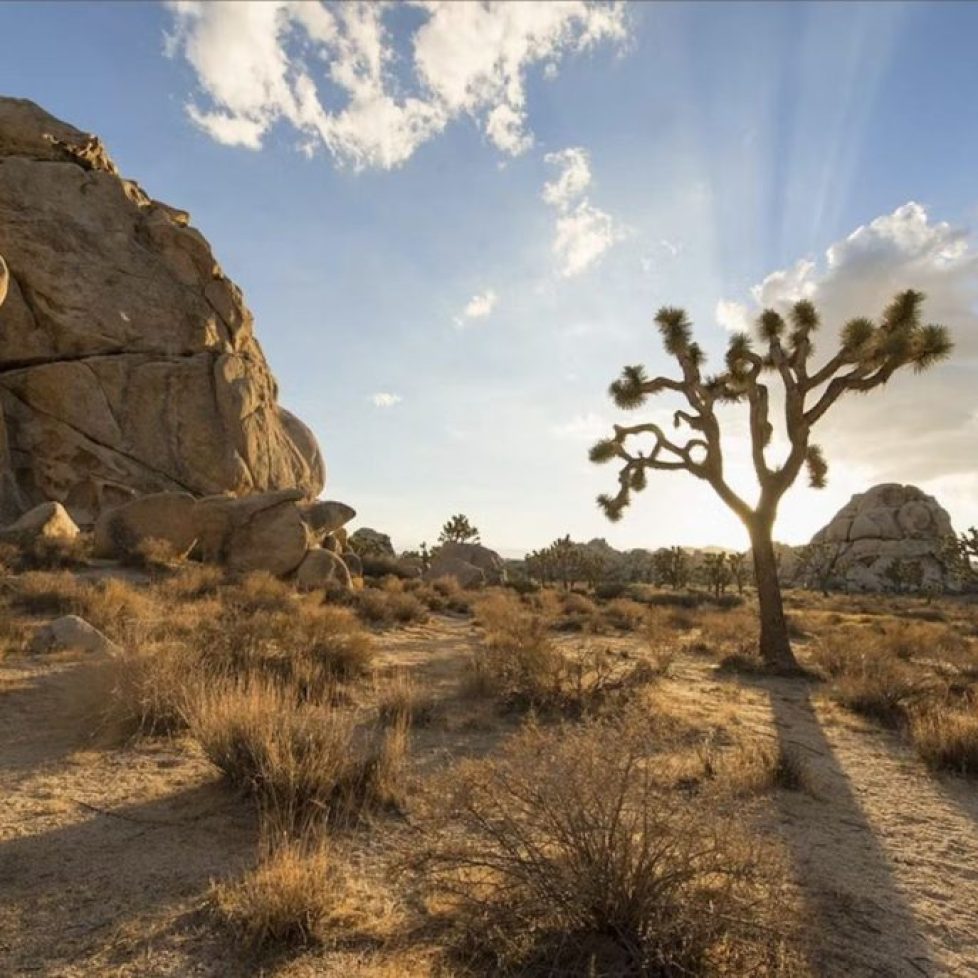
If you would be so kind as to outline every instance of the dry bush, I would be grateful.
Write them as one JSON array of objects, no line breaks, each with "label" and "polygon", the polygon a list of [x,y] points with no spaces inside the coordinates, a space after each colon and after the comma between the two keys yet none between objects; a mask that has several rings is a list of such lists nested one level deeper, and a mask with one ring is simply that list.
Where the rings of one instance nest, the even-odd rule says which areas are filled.
[{"label": "dry bush", "polygon": [[177,568],[173,573],[157,585],[157,592],[165,599],[171,601],[194,601],[204,597],[216,595],[225,580],[225,570],[218,565],[201,563],[185,563]]},{"label": "dry bush", "polygon": [[309,828],[296,839],[273,820],[271,829],[263,817],[257,865],[238,879],[213,884],[210,895],[211,906],[216,915],[244,945],[254,952],[279,951],[326,943],[335,938],[346,944],[359,938],[373,941],[383,937],[397,917],[390,901],[336,845],[321,833]]},{"label": "dry bush", "polygon": [[38,536],[20,546],[13,546],[7,553],[7,564],[11,571],[50,570],[71,569],[85,566],[91,558],[92,542],[91,536],[87,534],[79,534],[71,538],[60,536]]},{"label": "dry bush", "polygon": [[966,707],[939,704],[915,711],[911,716],[909,732],[911,741],[920,756],[929,767],[967,776],[978,777],[978,703],[973,702]]},{"label": "dry bush", "polygon": [[486,598],[477,605],[476,616],[484,631],[484,642],[473,660],[473,689],[498,697],[507,708],[578,717],[594,712],[612,703],[621,704],[644,685],[656,678],[655,667],[648,662],[626,663],[605,650],[589,646],[567,649],[559,648],[549,636],[549,621],[540,615],[528,612],[518,599],[507,593],[499,592]]},{"label": "dry bush", "polygon": [[812,659],[814,665],[831,680],[831,692],[836,700],[852,711],[875,720],[888,727],[901,727],[907,720],[910,708],[920,700],[926,689],[917,671],[874,642],[861,642],[851,632],[848,640],[839,635],[825,636],[813,652]]},{"label": "dry bush", "polygon": [[124,645],[140,640],[151,630],[165,621],[165,613],[150,592],[145,589],[118,578],[107,578],[91,584],[80,584],[75,612],[116,642]]},{"label": "dry bush", "polygon": [[438,717],[438,708],[433,698],[419,689],[406,670],[400,669],[379,680],[376,687],[378,717],[385,726],[423,727],[432,725]]},{"label": "dry bush", "polygon": [[178,552],[171,542],[162,538],[148,537],[142,539],[134,547],[126,549],[126,556],[124,561],[127,565],[143,569],[154,574],[159,574],[171,571],[185,563],[185,554]]},{"label": "dry bush", "polygon": [[407,747],[407,734],[403,724],[383,731],[378,725],[358,725],[353,713],[296,702],[278,685],[254,679],[249,681],[229,680],[196,690],[188,706],[189,726],[207,758],[236,786],[251,794],[263,810],[276,812],[291,826],[313,818],[324,818],[337,824],[354,821],[367,811],[396,808],[400,803],[402,774]]},{"label": "dry bush", "polygon": [[545,733],[533,725],[516,736],[497,759],[463,762],[431,787],[418,819],[429,840],[416,862],[440,906],[445,907],[467,960],[482,963],[487,973],[526,975],[651,976],[799,975],[783,935],[792,929],[784,903],[775,899],[776,877],[757,855],[763,848],[739,833],[734,822],[665,790],[653,777],[645,731],[620,722]]},{"label": "dry bush", "polygon": [[775,746],[753,742],[735,744],[733,748],[719,750],[708,744],[701,746],[699,753],[705,778],[715,780],[720,792],[730,792],[736,796],[764,794],[774,789],[814,793],[809,767],[798,749],[780,742]]},{"label": "dry bush", "polygon": [[248,572],[236,585],[228,589],[226,597],[227,602],[246,612],[288,612],[293,606],[296,599],[296,593],[292,585],[264,570]]},{"label": "dry bush", "polygon": [[156,736],[172,734],[187,728],[186,712],[190,692],[208,682],[196,653],[180,645],[142,645],[136,648],[129,648],[101,663],[99,667],[105,684],[106,695],[100,706],[99,726],[114,738],[126,740],[139,736]]},{"label": "dry bush", "polygon": [[215,617],[198,623],[193,640],[200,649],[203,661],[211,674],[229,676],[260,676],[289,687],[299,699],[320,699],[329,694],[336,681],[348,681],[365,676],[371,671],[374,654],[373,641],[349,609],[291,601],[289,612],[242,613],[232,606]]},{"label": "dry bush", "polygon": [[642,604],[627,598],[617,598],[608,602],[603,608],[603,614],[606,621],[613,627],[622,631],[631,632],[641,629],[646,620],[647,610]]},{"label": "dry bush", "polygon": [[[427,621],[427,609],[415,595],[396,589],[369,587],[357,593],[353,604],[360,619],[366,623],[382,627],[389,627],[395,624],[405,624]],[[392,578],[398,584],[402,583]]]},{"label": "dry bush", "polygon": [[9,592],[11,605],[18,610],[31,615],[59,616],[75,612],[83,586],[74,575],[66,571],[55,572],[47,571],[29,571],[16,577],[11,583]]}]

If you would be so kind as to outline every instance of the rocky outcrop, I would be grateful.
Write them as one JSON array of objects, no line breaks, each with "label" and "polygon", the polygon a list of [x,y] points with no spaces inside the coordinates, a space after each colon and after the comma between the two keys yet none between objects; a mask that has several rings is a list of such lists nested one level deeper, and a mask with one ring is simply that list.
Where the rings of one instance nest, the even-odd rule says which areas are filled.
[{"label": "rocky outcrop", "polygon": [[368,527],[361,527],[349,536],[349,548],[362,557],[370,556],[395,558],[396,554],[389,536],[373,529]]},{"label": "rocky outcrop", "polygon": [[28,100],[0,98],[0,248],[6,271],[0,268],[0,290],[7,290],[0,311],[0,521],[12,520],[40,501],[61,501],[78,523],[94,523],[100,512],[133,496],[164,491],[201,496],[295,489],[306,499],[318,495],[324,483],[324,466],[313,434],[278,404],[276,384],[253,333],[252,317],[238,288],[226,277],[186,212],[152,199],[134,182],[122,179],[99,140],[59,121]]},{"label": "rocky outcrop", "polygon": [[458,543],[446,543],[439,547],[430,565],[424,574],[425,580],[433,580],[445,576],[454,576],[464,587],[477,586],[484,583],[499,584],[505,582],[506,574],[503,560],[498,553],[480,544]]},{"label": "rocky outcrop", "polygon": [[192,556],[207,562],[223,565],[236,576],[260,569],[284,578],[304,565],[307,555],[336,551],[337,560],[344,546],[335,535],[341,527],[324,534],[324,526],[334,526],[339,519],[355,517],[354,509],[337,501],[306,502],[300,489],[238,496],[224,495],[196,499],[187,493],[162,492],[144,496],[102,513],[95,524],[93,549],[96,556],[123,559],[139,553],[141,546],[149,539],[166,541],[176,554]]},{"label": "rocky outcrop", "polygon": [[333,586],[348,590],[352,589],[352,583],[350,569],[338,555],[324,549],[311,549],[307,553],[295,574],[295,585],[300,590],[310,590]]},{"label": "rocky outcrop", "polygon": [[949,515],[934,498],[911,485],[881,484],[853,497],[811,541],[817,560],[825,565],[821,573],[825,580],[854,591],[876,591],[891,590],[896,586],[889,571],[895,561],[919,566],[920,587],[949,585],[941,553],[946,540],[953,532]]}]

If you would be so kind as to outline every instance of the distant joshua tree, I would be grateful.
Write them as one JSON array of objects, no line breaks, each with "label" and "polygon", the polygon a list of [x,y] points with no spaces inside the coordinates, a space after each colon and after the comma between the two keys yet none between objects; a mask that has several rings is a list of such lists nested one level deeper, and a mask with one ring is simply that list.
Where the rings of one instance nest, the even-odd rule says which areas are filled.
[{"label": "distant joshua tree", "polygon": [[716,598],[720,597],[725,591],[731,580],[732,575],[726,552],[704,554],[703,562],[703,570],[706,585],[713,593]]},{"label": "distant joshua tree", "polygon": [[479,543],[479,530],[473,526],[465,515],[458,514],[451,517],[442,528],[438,540],[439,544],[452,543]]},{"label": "distant joshua tree", "polygon": [[686,587],[689,580],[689,563],[687,554],[681,547],[676,546],[669,548],[663,548],[655,552],[653,556],[655,568],[656,583],[660,585],[668,585],[674,590]]},{"label": "distant joshua tree", "polygon": [[[788,322],[776,311],[767,308],[756,322],[760,352],[754,350],[750,336],[741,332],[730,337],[723,371],[710,376],[703,375],[704,352],[692,338],[691,324],[683,309],[664,307],[655,316],[667,352],[677,360],[682,376],[649,378],[643,365],[627,365],[609,390],[618,407],[631,410],[642,406],[650,396],[667,391],[683,395],[689,407],[674,412],[674,423],[692,433],[686,441],[671,441],[659,425],[649,422],[629,426],[615,425],[612,436],[594,445],[589,456],[594,463],[621,460],[618,493],[599,497],[598,502],[610,520],[619,520],[633,493],[646,487],[646,470],[685,471],[706,482],[744,524],[750,537],[760,616],[760,654],[771,669],[796,671],[785,619],[772,533],[780,499],[806,466],[812,488],[824,487],[828,468],[820,447],[810,441],[812,428],[845,393],[869,391],[886,383],[897,370],[910,365],[917,373],[946,358],[953,346],[945,326],[921,323],[922,293],[910,290],[899,293],[886,308],[878,324],[866,318],[852,319],[843,327],[839,349],[821,367],[811,370],[812,337],[820,322],[813,304],[804,300],[793,305]],[[748,404],[753,464],[759,486],[758,500],[752,507],[726,481],[717,406],[738,403]],[[774,429],[769,418],[768,374],[779,380],[784,392],[784,428],[790,448],[782,464],[769,464],[766,454]],[[629,447],[632,436],[651,437],[652,446],[643,452]]]},{"label": "distant joshua tree", "polygon": [[742,595],[750,572],[750,567],[749,554],[736,552],[728,554],[728,558],[730,571],[734,583],[737,588],[738,594]]}]

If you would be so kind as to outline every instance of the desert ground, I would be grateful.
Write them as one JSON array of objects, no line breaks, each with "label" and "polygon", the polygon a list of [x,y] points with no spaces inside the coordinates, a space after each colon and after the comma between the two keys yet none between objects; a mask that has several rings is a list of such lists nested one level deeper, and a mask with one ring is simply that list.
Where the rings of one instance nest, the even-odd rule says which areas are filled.
[{"label": "desert ground", "polygon": [[[765,676],[751,657],[752,600],[723,602],[639,586],[610,601],[550,588],[521,595],[506,587],[465,592],[451,582],[374,581],[341,607],[260,574],[232,584],[213,568],[189,565],[161,570],[29,571],[3,577],[4,651],[0,666],[0,973],[12,976],[118,976],[598,974],[978,975],[978,797],[972,724],[978,668],[978,608],[964,601],[788,594],[796,650],[809,672],[801,677]],[[296,742],[260,725],[228,734],[249,695],[258,714],[312,712],[335,733],[316,749],[365,757],[353,784],[344,772],[304,771]],[[737,878],[731,891],[697,902],[718,877],[710,865],[680,893],[651,896],[627,872],[659,873],[659,862],[634,862],[634,838],[671,841],[666,857],[688,867],[701,857],[685,849],[690,832]],[[107,650],[39,649],[32,635],[66,611],[82,614],[116,643]],[[602,803],[620,773],[643,785],[645,803],[662,821],[629,822],[624,835],[602,823]],[[582,897],[562,868],[576,857],[609,876],[600,897]],[[629,899],[649,901],[631,938],[609,922]],[[592,791],[589,825],[561,820]],[[940,736],[925,734],[924,717],[943,718]],[[481,857],[494,852],[520,864],[511,878],[503,861]],[[618,772],[615,759],[632,753],[639,764]],[[671,917],[660,905],[674,898],[687,901]],[[600,837],[611,847],[601,857],[588,849]]]}]

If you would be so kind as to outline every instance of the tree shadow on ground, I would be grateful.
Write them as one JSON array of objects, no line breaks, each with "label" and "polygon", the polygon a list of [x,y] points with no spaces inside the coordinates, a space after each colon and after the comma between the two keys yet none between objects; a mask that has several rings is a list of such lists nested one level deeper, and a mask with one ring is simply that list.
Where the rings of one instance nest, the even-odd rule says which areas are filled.
[{"label": "tree shadow on ground", "polygon": [[859,802],[849,778],[828,739],[811,700],[811,681],[804,679],[785,680],[742,676],[742,680],[768,693],[780,747],[801,758],[814,790],[809,792],[778,791],[779,831],[786,841],[809,915],[809,961],[815,973],[825,978],[884,978],[918,978],[938,974],[930,949],[895,874],[893,865],[876,831]]},{"label": "tree shadow on ground", "polygon": [[0,974],[61,975],[67,967],[100,956],[99,969],[80,973],[101,973],[116,952],[124,958],[135,951],[125,936],[127,927],[141,920],[140,933],[151,931],[146,919],[169,921],[186,914],[188,905],[199,905],[211,881],[239,871],[254,857],[256,832],[254,811],[216,780],[183,789],[146,803],[102,809],[76,801],[78,818],[65,826],[0,841]]}]

